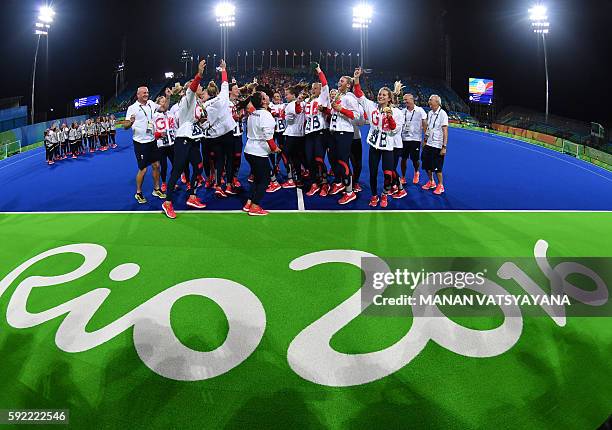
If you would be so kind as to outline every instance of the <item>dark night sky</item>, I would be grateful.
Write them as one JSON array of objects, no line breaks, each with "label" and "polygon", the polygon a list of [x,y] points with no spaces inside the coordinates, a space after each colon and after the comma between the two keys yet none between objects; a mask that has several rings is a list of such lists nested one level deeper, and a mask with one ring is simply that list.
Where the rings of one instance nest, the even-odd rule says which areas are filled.
[{"label": "dark night sky", "polygon": [[[466,97],[468,76],[496,79],[496,92],[506,105],[517,105],[544,110],[544,80],[543,57],[526,15],[533,0],[462,1],[458,0],[370,0],[375,9],[374,21],[370,29],[370,63],[373,68],[404,71],[411,74],[441,77],[437,50],[436,17],[443,5],[447,9],[446,23],[451,39],[453,59],[453,87],[462,97]],[[128,81],[145,76],[160,76],[166,71],[180,71],[178,60],[181,48],[189,48],[200,54],[219,52],[220,38],[213,14],[215,0],[147,1],[54,0],[53,5],[57,13],[50,37],[49,84],[48,106],[62,113],[68,101],[78,97],[100,93],[109,97],[114,91],[113,68],[120,56],[122,36],[127,35]],[[612,103],[597,103],[611,96],[609,77],[603,65],[612,45],[612,0],[547,0],[552,26],[548,40],[551,82],[551,113],[586,120],[595,120],[608,124],[612,123]],[[352,2],[310,0],[306,1],[237,0],[237,26],[230,39],[230,48],[280,49],[358,51],[358,33],[351,28]],[[2,37],[0,56],[3,60],[0,97],[24,96],[23,103],[28,100],[35,40],[32,30],[42,0],[0,0]],[[38,70],[40,80],[38,106],[45,108],[45,56],[41,55]]]}]

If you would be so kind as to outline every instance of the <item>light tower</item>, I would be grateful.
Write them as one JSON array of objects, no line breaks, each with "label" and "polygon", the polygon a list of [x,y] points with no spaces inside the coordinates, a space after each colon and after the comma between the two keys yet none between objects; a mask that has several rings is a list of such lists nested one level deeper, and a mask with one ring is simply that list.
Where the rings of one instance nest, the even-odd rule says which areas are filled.
[{"label": "light tower", "polygon": [[235,14],[236,10],[235,6],[231,3],[227,2],[222,2],[217,5],[215,9],[215,14],[218,25],[219,24],[221,31],[221,43],[222,59],[227,59],[228,43],[228,37],[229,29],[235,26]]},{"label": "light tower", "polygon": [[366,59],[368,48],[368,28],[372,21],[373,12],[373,8],[363,0],[353,8],[353,20],[352,27],[359,30],[360,34],[360,59],[358,63],[360,67],[364,67],[366,63]]},{"label": "light tower", "polygon": [[40,9],[38,18],[35,24],[35,28],[34,32],[37,37],[36,49],[35,51],[32,75],[31,107],[31,123],[34,124],[35,110],[35,88],[36,74],[37,60],[41,37],[47,37],[50,30],[51,24],[53,22],[55,14],[54,10],[48,6],[42,6]]},{"label": "light tower", "polygon": [[546,85],[546,98],[545,119],[548,123],[549,111],[549,79],[547,53],[546,37],[549,33],[550,27],[550,23],[548,19],[548,12],[546,7],[542,4],[538,4],[529,9],[529,17],[532,24],[532,28],[535,34],[541,35],[543,45],[545,69]]}]

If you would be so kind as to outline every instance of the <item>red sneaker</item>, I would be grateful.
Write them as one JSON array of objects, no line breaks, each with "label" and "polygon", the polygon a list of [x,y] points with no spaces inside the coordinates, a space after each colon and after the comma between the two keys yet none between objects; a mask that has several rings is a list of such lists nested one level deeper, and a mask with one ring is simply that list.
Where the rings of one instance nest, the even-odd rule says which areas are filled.
[{"label": "red sneaker", "polygon": [[280,184],[277,183],[279,182],[271,182],[269,186],[266,190],[267,193],[273,193],[281,189],[282,188]]},{"label": "red sneaker", "polygon": [[398,192],[398,187],[397,185],[393,185],[389,193],[390,194],[392,195]]},{"label": "red sneaker", "polygon": [[208,189],[212,188],[213,186],[213,179],[210,177],[208,177],[205,182],[205,188]]},{"label": "red sneaker", "polygon": [[405,189],[401,189],[396,193],[392,195],[392,198],[395,199],[399,199],[403,198],[407,196],[407,191],[406,193]]},{"label": "red sneaker", "polygon": [[290,179],[288,180],[282,184],[281,185],[282,188],[285,189],[292,189],[296,188],[296,183],[292,180],[294,179]]},{"label": "red sneaker", "polygon": [[238,191],[230,184],[226,186],[225,193],[229,195],[237,195],[238,193]]},{"label": "red sneaker", "polygon": [[232,183],[233,187],[235,188],[239,188],[241,187],[241,183],[239,181],[237,177],[234,177]]},{"label": "red sneaker", "polygon": [[249,216],[265,216],[269,214],[269,212],[268,212],[259,206],[257,205],[252,205],[248,213]]},{"label": "red sneaker", "polygon": [[378,196],[372,196],[370,200],[369,205],[371,207],[377,207],[379,202],[379,200]]},{"label": "red sneaker", "polygon": [[247,180],[248,180],[249,183],[253,183],[254,181],[254,175],[252,174],[250,174]]},{"label": "red sneaker", "polygon": [[406,185],[407,182],[405,177],[401,176],[403,177],[400,177],[400,182],[402,185]]},{"label": "red sneaker", "polygon": [[310,189],[306,194],[306,195],[310,197],[315,195],[315,194],[321,190],[321,188],[318,184],[314,183],[313,183]]},{"label": "red sneaker", "polygon": [[322,183],[321,189],[319,194],[321,197],[325,197],[329,195],[330,187],[328,183],[324,183],[323,185]]},{"label": "red sneaker", "polygon": [[439,184],[436,188],[433,193],[437,195],[440,195],[444,193],[445,191],[444,186],[441,184]]},{"label": "red sneaker", "polygon": [[344,205],[349,203],[357,199],[357,196],[355,192],[350,192],[352,193],[345,193],[341,199],[337,202],[341,205]]},{"label": "red sneaker", "polygon": [[223,189],[219,186],[215,187],[215,196],[219,197],[220,198],[226,198],[227,196],[227,195]]},{"label": "red sneaker", "polygon": [[345,190],[345,186],[344,184],[334,183],[331,188],[330,192],[328,193],[331,195],[335,195],[339,193],[340,192]]},{"label": "red sneaker", "polygon": [[72,155],[72,159],[77,159],[77,156],[76,155]]},{"label": "red sneaker", "polygon": [[162,204],[162,209],[166,216],[171,219],[175,219],[176,218],[176,214],[173,208],[172,202],[166,201]]},{"label": "red sneaker", "polygon": [[360,184],[358,183],[356,183],[353,187],[353,191],[357,193],[362,192],[362,188]]},{"label": "red sneaker", "polygon": [[119,146],[117,144],[113,144],[112,146],[111,144],[111,148],[115,149],[116,148]]},{"label": "red sneaker", "polygon": [[250,202],[248,202],[243,206],[242,211],[247,212],[251,209],[252,203]]},{"label": "red sneaker", "polygon": [[380,201],[380,205],[382,208],[386,208],[388,205],[388,199],[386,194],[382,194],[381,197]]},{"label": "red sneaker", "polygon": [[181,175],[181,181],[184,185],[185,184],[187,183],[187,179],[184,173],[182,174]]},{"label": "red sneaker", "polygon": [[161,189],[162,193],[166,193],[167,189],[167,185],[164,181],[161,185]]},{"label": "red sneaker", "polygon": [[436,189],[436,185],[435,181],[428,181],[426,184],[421,187],[424,190]]},{"label": "red sneaker", "polygon": [[418,184],[420,179],[420,173],[421,172],[417,171],[414,173],[413,180],[413,184]]},{"label": "red sneaker", "polygon": [[187,201],[187,206],[197,209],[204,209],[207,205],[201,201],[198,197],[194,195],[190,195]]}]

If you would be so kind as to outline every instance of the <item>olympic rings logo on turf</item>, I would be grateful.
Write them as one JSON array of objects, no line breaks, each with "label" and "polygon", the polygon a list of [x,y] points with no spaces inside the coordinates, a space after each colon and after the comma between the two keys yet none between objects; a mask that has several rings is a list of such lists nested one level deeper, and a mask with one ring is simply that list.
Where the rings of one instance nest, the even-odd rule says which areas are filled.
[{"label": "olympic rings logo on turf", "polygon": [[[63,351],[73,353],[91,350],[133,327],[134,348],[145,365],[161,376],[180,381],[204,380],[226,373],[239,365],[251,355],[259,345],[266,329],[266,315],[261,300],[245,286],[230,280],[218,278],[202,278],[179,283],[160,293],[108,325],[92,332],[85,331],[87,324],[110,294],[110,289],[98,288],[43,312],[31,313],[27,311],[27,301],[32,290],[74,281],[94,271],[106,258],[107,250],[98,244],[74,244],[51,249],[27,260],[8,274],[0,283],[0,297],[4,294],[13,282],[31,266],[49,257],[69,253],[81,255],[85,260],[76,270],[59,276],[29,276],[19,283],[10,299],[7,309],[7,321],[13,328],[30,328],[62,316],[64,319],[55,336],[56,345]],[[347,354],[336,351],[329,345],[333,336],[363,312],[360,289],[346,300],[301,331],[290,344],[287,354],[288,365],[302,378],[317,384],[338,387],[360,385],[386,377],[407,365],[432,341],[453,352],[468,357],[493,357],[508,351],[516,344],[522,333],[523,321],[518,304],[500,305],[505,318],[501,326],[488,330],[475,330],[464,327],[447,318],[436,306],[413,305],[413,315],[426,315],[413,318],[412,324],[405,336],[393,345],[383,350],[360,354]],[[229,328],[225,342],[213,351],[203,352],[193,350],[182,344],[175,334],[170,323],[171,308],[178,299],[190,295],[198,295],[212,300],[224,311]],[[608,287],[598,274],[581,264],[566,261],[552,268],[546,258],[548,243],[539,239],[534,248],[534,255],[540,269],[550,282],[551,295],[560,290],[579,301],[594,306],[602,305],[608,301]],[[290,262],[291,270],[302,271],[322,264],[342,263],[360,267],[362,257],[379,258],[366,252],[353,250],[327,250],[304,255]],[[531,295],[546,293],[514,263],[506,262],[496,272],[500,278],[514,281]],[[108,276],[115,281],[125,281],[137,275],[140,269],[136,263],[126,263],[114,268]],[[593,280],[597,288],[591,291],[580,290],[565,279],[572,274],[580,274]],[[503,288],[488,278],[483,285],[469,287],[485,295],[508,294]],[[559,327],[566,324],[564,308],[553,305],[541,306]],[[380,267],[388,271],[387,263],[379,259]],[[421,294],[421,284],[414,289],[414,294]]]}]

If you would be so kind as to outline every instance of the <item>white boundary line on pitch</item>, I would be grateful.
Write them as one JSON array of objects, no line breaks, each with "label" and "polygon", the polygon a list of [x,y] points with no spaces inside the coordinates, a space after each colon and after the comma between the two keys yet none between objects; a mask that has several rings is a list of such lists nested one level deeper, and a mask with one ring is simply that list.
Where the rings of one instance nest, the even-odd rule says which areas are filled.
[{"label": "white boundary line on pitch", "polygon": [[[270,210],[271,213],[292,213],[311,214],[334,213],[350,214],[351,213],[366,213],[370,214],[385,213],[612,213],[612,210],[301,210]],[[161,208],[159,211],[152,210],[146,211],[52,211],[30,212],[0,212],[0,215],[31,215],[76,214],[153,214],[157,215],[162,214]],[[203,214],[207,215],[218,214],[226,214],[231,213],[244,214],[243,210],[179,210],[175,213],[188,214]]]},{"label": "white boundary line on pitch", "polygon": [[14,162],[9,164],[4,165],[0,165],[0,170],[2,170],[20,162],[33,157],[39,155],[38,153],[25,157],[21,158]]},{"label": "white boundary line on pitch", "polygon": [[297,198],[298,211],[305,211],[305,205],[303,195],[303,190],[300,188],[298,186],[296,190]]}]

